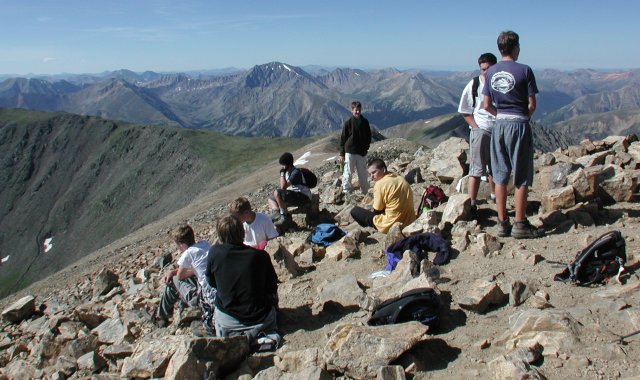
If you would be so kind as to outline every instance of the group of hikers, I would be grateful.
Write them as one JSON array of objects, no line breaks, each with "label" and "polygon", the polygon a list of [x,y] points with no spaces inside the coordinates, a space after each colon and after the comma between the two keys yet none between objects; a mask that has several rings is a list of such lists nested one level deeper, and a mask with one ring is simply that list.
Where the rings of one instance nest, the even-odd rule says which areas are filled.
[{"label": "group of hikers", "polygon": [[185,306],[199,306],[202,313],[202,321],[206,334],[221,337],[240,335],[247,335],[251,342],[269,348],[277,347],[280,341],[276,324],[276,310],[278,305],[277,288],[278,280],[269,255],[264,250],[268,241],[280,235],[269,215],[253,211],[250,203],[244,196],[234,200],[229,207],[229,214],[219,219],[216,225],[217,241],[213,246],[206,240],[196,242],[193,229],[188,225],[181,225],[173,231],[171,236],[181,254],[177,262],[177,268],[166,272],[164,276],[165,288],[158,307],[152,315],[153,322],[160,327],[167,326],[172,316],[175,305],[180,302]]},{"label": "group of hikers", "polygon": [[[172,237],[181,254],[177,262],[178,268],[168,271],[164,276],[166,287],[153,318],[157,325],[165,326],[171,318],[175,304],[179,302],[191,306],[199,305],[202,311],[202,320],[208,334],[220,337],[245,335],[259,347],[275,348],[281,340],[277,332],[276,314],[278,306],[277,277],[269,256],[264,250],[268,241],[280,235],[275,225],[289,218],[288,206],[301,206],[311,201],[312,195],[303,171],[295,166],[293,154],[286,152],[278,159],[281,166],[277,189],[268,197],[269,215],[254,211],[246,198],[238,198],[229,205],[229,214],[218,221],[216,227],[218,241],[212,246],[206,241],[196,242],[191,227],[182,225],[173,232]],[[529,121],[535,111],[537,87],[531,67],[516,62],[520,52],[519,37],[513,30],[499,34],[497,43],[501,56],[500,62],[492,53],[483,53],[478,60],[481,74],[469,82],[463,90],[459,108],[470,128],[470,163],[468,187],[472,217],[477,217],[477,195],[482,177],[487,178],[491,189],[491,200],[495,202],[498,216],[496,234],[501,237],[530,238],[544,236],[544,231],[529,224],[525,214],[529,187],[533,180],[533,150],[532,131]],[[344,123],[341,135],[339,160],[343,162],[342,191],[347,196],[354,191],[352,176],[357,174],[360,191],[366,196],[369,192],[369,177],[373,182],[373,203],[367,207],[354,206],[350,214],[359,225],[387,233],[393,224],[399,222],[406,226],[416,219],[412,188],[405,178],[388,170],[384,161],[378,158],[366,160],[372,137],[368,120],[362,115],[362,103],[355,101],[351,103],[352,116]],[[515,190],[515,219],[512,226],[506,211],[507,183],[512,173]]]}]

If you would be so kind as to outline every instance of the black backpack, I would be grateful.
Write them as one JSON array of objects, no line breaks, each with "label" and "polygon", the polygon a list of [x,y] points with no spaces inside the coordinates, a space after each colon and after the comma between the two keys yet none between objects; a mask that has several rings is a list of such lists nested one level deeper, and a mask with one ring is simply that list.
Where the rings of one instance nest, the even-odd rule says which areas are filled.
[{"label": "black backpack", "polygon": [[586,247],[578,252],[573,262],[567,265],[566,269],[562,272],[554,276],[554,280],[558,281],[569,282],[582,286],[587,286],[607,282],[609,278],[617,274],[626,262],[626,243],[621,233],[617,230],[613,230],[597,238]]},{"label": "black backpack", "polygon": [[303,184],[309,188],[314,188],[317,186],[318,180],[317,176],[310,170],[306,168],[299,168],[300,172],[301,170]]},{"label": "black backpack", "polygon": [[441,304],[438,294],[432,288],[418,288],[405,292],[401,296],[386,301],[375,308],[370,319],[368,320],[368,324],[372,326],[401,323],[411,321],[418,321],[426,325],[430,325],[436,321]]}]

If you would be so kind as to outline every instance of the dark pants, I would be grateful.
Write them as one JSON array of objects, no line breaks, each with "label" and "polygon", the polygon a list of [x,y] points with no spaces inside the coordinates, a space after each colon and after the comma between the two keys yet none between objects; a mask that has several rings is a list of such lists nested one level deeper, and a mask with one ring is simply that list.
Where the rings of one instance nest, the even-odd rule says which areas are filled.
[{"label": "dark pants", "polygon": [[311,199],[304,194],[298,191],[289,190],[283,189],[278,189],[278,194],[283,201],[284,201],[287,206],[297,206],[295,207],[303,206],[310,203]]},{"label": "dark pants", "polygon": [[375,227],[373,220],[375,213],[360,207],[354,207],[351,211],[351,215],[354,220],[360,225],[364,227]]}]

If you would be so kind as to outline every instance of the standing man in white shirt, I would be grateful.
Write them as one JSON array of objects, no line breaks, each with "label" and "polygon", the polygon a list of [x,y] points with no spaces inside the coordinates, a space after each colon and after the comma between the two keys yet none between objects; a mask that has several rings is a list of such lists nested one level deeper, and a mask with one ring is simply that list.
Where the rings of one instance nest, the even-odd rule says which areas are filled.
[{"label": "standing man in white shirt", "polygon": [[462,114],[470,129],[470,164],[468,186],[468,194],[471,200],[471,211],[473,219],[477,218],[477,195],[482,177],[487,177],[491,191],[491,199],[495,201],[495,187],[491,172],[491,157],[490,153],[491,141],[491,136],[495,122],[495,116],[486,111],[482,106],[483,99],[482,92],[485,82],[484,73],[498,61],[495,55],[491,53],[484,53],[478,59],[478,64],[481,72],[479,76],[473,78],[464,88],[459,105],[458,112]]}]

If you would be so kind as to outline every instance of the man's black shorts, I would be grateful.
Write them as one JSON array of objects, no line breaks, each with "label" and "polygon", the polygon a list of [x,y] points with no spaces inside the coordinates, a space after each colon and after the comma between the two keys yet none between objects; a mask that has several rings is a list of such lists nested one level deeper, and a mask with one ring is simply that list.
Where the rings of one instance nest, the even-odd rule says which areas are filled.
[{"label": "man's black shorts", "polygon": [[283,189],[278,189],[278,193],[280,197],[287,205],[296,206],[301,206],[310,203],[309,197],[298,191],[295,191]]}]

